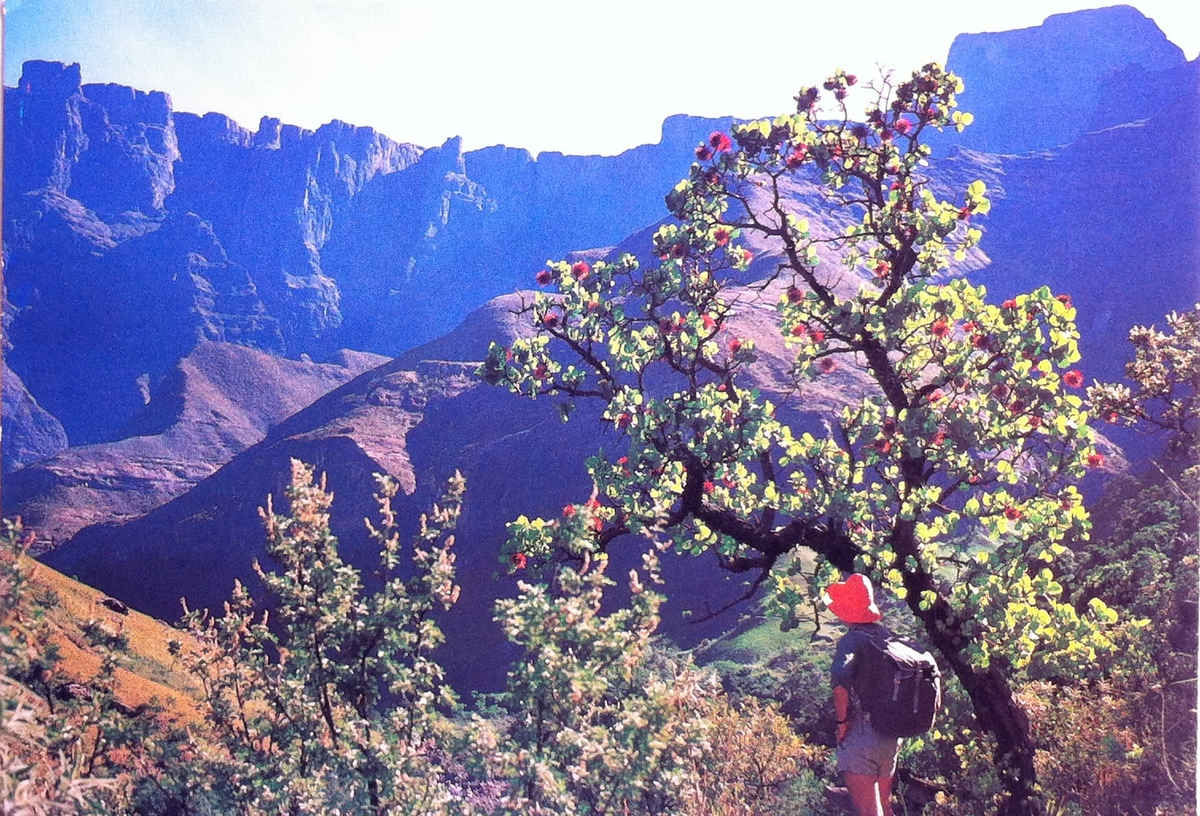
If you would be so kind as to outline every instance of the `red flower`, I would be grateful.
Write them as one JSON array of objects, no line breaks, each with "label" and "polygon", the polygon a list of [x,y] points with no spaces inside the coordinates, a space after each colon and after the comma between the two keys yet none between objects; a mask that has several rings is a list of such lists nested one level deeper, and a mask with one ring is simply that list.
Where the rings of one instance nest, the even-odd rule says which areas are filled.
[{"label": "red flower", "polygon": [[968,220],[971,215],[971,208],[964,206],[959,210],[958,215],[958,220]]},{"label": "red flower", "polygon": [[787,291],[787,298],[790,303],[798,303],[804,300],[804,294],[803,290],[795,286],[790,286]]},{"label": "red flower", "polygon": [[540,362],[536,367],[534,371],[534,377],[537,379],[543,379],[546,375],[548,370],[546,364]]},{"label": "red flower", "polygon": [[814,343],[820,343],[824,342],[826,335],[824,331],[820,329],[814,329],[810,331],[810,336]]},{"label": "red flower", "polygon": [[633,417],[627,412],[622,412],[617,418],[617,427],[620,429],[624,429],[630,426]]},{"label": "red flower", "polygon": [[590,275],[591,269],[590,264],[585,261],[578,261],[572,267],[572,271],[576,278],[581,281],[586,279]]},{"label": "red flower", "polygon": [[1019,520],[1022,516],[1022,512],[1015,506],[1010,505],[1005,508],[1004,513],[1005,516],[1008,520],[1013,521]]},{"label": "red flower", "polygon": [[547,269],[543,269],[537,273],[536,278],[537,283],[541,285],[547,285],[552,281],[553,275],[551,271]]},{"label": "red flower", "polygon": [[890,452],[892,448],[892,441],[885,439],[881,439],[874,442],[874,447],[882,454],[886,454]]},{"label": "red flower", "polygon": [[1083,386],[1084,382],[1083,374],[1078,369],[1074,369],[1065,373],[1062,378],[1064,383],[1071,388],[1079,388]]},{"label": "red flower", "polygon": [[710,330],[714,328],[716,324],[716,322],[712,316],[706,313],[702,316],[701,320],[703,325],[706,330]]},{"label": "red flower", "polygon": [[874,275],[879,278],[883,278],[887,276],[891,269],[891,263],[885,260],[879,260],[874,267]]},{"label": "red flower", "polygon": [[707,145],[701,144],[696,148],[695,153],[696,157],[701,161],[706,161],[712,157],[712,150]]},{"label": "red flower", "polygon": [[728,346],[730,353],[736,354],[742,346],[742,342],[740,338],[735,337],[730,340]]},{"label": "red flower", "polygon": [[714,131],[709,138],[709,143],[715,152],[719,153],[731,149],[731,142],[728,136],[724,133],[720,131]]},{"label": "red flower", "polygon": [[893,128],[899,133],[905,135],[911,131],[912,123],[907,119],[898,117]]},{"label": "red flower", "polygon": [[571,518],[575,516],[576,512],[576,506],[572,504],[566,505],[563,509],[563,516],[567,518]]},{"label": "red flower", "polygon": [[1105,458],[1101,453],[1092,453],[1087,458],[1087,465],[1090,467],[1098,467],[1104,464]]},{"label": "red flower", "polygon": [[1106,421],[1110,423],[1117,423],[1119,419],[1119,414],[1115,411],[1109,411],[1105,416]]},{"label": "red flower", "polygon": [[591,526],[595,532],[602,532],[604,527],[604,520],[598,516],[594,516],[591,521]]},{"label": "red flower", "polygon": [[1002,308],[1007,309],[1015,309],[1017,306],[1015,299],[1007,299],[1002,304]]},{"label": "red flower", "polygon": [[510,559],[516,569],[524,569],[527,564],[527,556],[521,552],[517,552],[512,555]]},{"label": "red flower", "polygon": [[543,318],[543,322],[545,326],[552,328],[558,324],[559,316],[553,312],[548,312]]},{"label": "red flower", "polygon": [[715,489],[715,484],[711,481],[705,481],[703,484],[703,489],[706,494],[711,494]]},{"label": "red flower", "polygon": [[1027,418],[1029,423],[1032,427],[1039,427],[1042,421],[1039,416],[1034,415]]},{"label": "red flower", "polygon": [[929,394],[928,398],[931,403],[940,401],[944,398],[944,394],[939,388]]},{"label": "red flower", "polygon": [[831,357],[823,357],[818,362],[819,369],[824,373],[830,373],[836,369],[838,363]]},{"label": "red flower", "polygon": [[807,154],[807,147],[804,145],[798,145],[792,151],[785,160],[786,166],[791,169],[799,167],[803,162]]},{"label": "red flower", "polygon": [[723,227],[719,227],[714,231],[713,236],[716,246],[723,247],[727,245],[731,236],[730,230]]},{"label": "red flower", "polygon": [[947,320],[943,319],[938,319],[931,325],[931,333],[936,337],[943,338],[949,334],[950,328]]},{"label": "red flower", "polygon": [[749,264],[753,259],[754,255],[750,250],[743,248],[743,263]]},{"label": "red flower", "polygon": [[805,335],[808,330],[806,325],[802,323],[799,323],[791,329],[791,336],[801,337]]},{"label": "red flower", "polygon": [[972,343],[974,347],[984,349],[989,345],[989,337],[984,334],[975,334],[972,338]]},{"label": "red flower", "polygon": [[934,445],[938,445],[945,441],[947,434],[946,430],[940,427],[933,436],[931,440]]},{"label": "red flower", "polygon": [[1060,302],[1064,304],[1068,307],[1072,307],[1072,300],[1070,295],[1065,293],[1056,295],[1056,299]]}]

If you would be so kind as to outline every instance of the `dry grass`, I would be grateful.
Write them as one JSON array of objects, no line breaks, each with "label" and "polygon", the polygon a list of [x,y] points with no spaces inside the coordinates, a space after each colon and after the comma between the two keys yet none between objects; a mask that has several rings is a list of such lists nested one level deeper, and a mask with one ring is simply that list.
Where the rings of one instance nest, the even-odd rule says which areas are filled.
[{"label": "dry grass", "polygon": [[106,595],[30,558],[23,557],[21,566],[30,577],[31,598],[57,601],[45,604],[45,616],[51,630],[51,641],[58,647],[62,659],[58,667],[64,682],[87,683],[100,670],[101,652],[90,641],[83,628],[92,620],[109,633],[119,633],[129,640],[127,651],[117,654],[116,697],[120,704],[133,710],[155,699],[169,717],[190,721],[199,718],[197,704],[201,689],[184,670],[182,661],[171,655],[168,644],[174,639],[185,649],[195,648],[188,635],[158,620],[131,609],[124,615],[101,604]]}]

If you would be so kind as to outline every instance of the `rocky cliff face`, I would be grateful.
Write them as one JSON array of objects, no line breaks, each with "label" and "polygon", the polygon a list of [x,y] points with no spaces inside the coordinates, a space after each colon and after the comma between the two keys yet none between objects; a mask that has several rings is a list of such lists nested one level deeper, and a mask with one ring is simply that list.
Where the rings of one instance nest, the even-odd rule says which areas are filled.
[{"label": "rocky cliff face", "polygon": [[968,147],[995,153],[1016,153],[1066,145],[1091,128],[1141,118],[1130,114],[1130,104],[1146,98],[1144,90],[1137,81],[1128,96],[1114,94],[1110,82],[1119,75],[1143,78],[1184,65],[1184,55],[1151,20],[1129,5],[1048,16],[1041,26],[1005,32],[958,35],[950,49],[946,67],[963,77],[966,89],[959,99],[961,109],[973,112],[976,123],[954,142]]},{"label": "rocky cliff face", "polygon": [[6,188],[23,192],[35,189],[49,189],[83,202],[87,208],[108,217],[126,211],[159,212],[174,188],[173,164],[179,157],[168,96],[160,92],[144,92],[116,85],[81,85],[79,66],[33,60],[26,64],[17,87],[5,90],[5,144]]},{"label": "rocky cliff face", "polygon": [[253,132],[214,112],[202,116],[174,111],[168,95],[109,85],[82,85],[78,65],[30,61],[16,87],[6,89],[6,244],[10,295],[16,308],[9,363],[47,409],[61,420],[74,444],[107,441],[140,407],[140,380],[156,380],[201,340],[232,342],[292,357],[305,353],[320,357],[347,346],[394,354],[432,338],[483,302],[527,280],[534,266],[576,247],[611,243],[661,216],[663,193],[687,170],[691,146],[716,125],[679,116],[666,123],[662,144],[634,149],[616,157],[577,157],[495,148],[464,154],[457,138],[429,151],[392,140],[374,130],[335,121],[310,132],[265,116]]},{"label": "rocky cliff face", "polygon": [[[23,381],[5,365],[0,365],[0,405],[2,405],[4,421],[2,446],[3,468],[5,472],[18,468],[25,464],[54,455],[67,447],[67,437],[61,423],[53,416],[42,408],[25,387]],[[7,500],[7,485],[2,497]]]},{"label": "rocky cliff face", "polygon": [[312,133],[265,118],[253,134],[218,114],[199,116],[174,112],[168,95],[112,85],[81,85],[79,66],[30,61],[16,87],[6,89],[5,245],[9,296],[15,308],[8,361],[46,408],[61,419],[74,443],[106,441],[141,408],[139,381],[155,381],[200,341],[232,342],[280,354],[339,347],[326,339],[341,323],[338,286],[321,268],[320,251],[349,202],[373,179],[415,163],[421,149],[393,141],[373,130],[334,121]]}]

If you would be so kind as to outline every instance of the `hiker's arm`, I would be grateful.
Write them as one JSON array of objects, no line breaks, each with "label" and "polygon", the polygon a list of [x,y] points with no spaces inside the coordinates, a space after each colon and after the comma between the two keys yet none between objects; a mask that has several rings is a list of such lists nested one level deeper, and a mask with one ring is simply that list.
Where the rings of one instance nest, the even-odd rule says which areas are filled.
[{"label": "hiker's arm", "polygon": [[847,734],[850,705],[849,688],[853,685],[856,666],[854,648],[855,635],[851,632],[841,638],[837,644],[831,667],[831,680],[837,724],[835,730],[836,740],[839,745]]},{"label": "hiker's arm", "polygon": [[839,745],[843,740],[849,727],[848,725],[850,702],[849,691],[844,687],[839,685],[834,687],[833,692],[834,705],[837,724],[835,729],[836,741]]}]

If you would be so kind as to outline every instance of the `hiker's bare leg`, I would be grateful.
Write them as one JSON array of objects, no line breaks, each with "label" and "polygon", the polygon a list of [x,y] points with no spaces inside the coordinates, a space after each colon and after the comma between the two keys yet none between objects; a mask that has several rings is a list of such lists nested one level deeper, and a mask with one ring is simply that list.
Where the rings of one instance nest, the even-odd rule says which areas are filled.
[{"label": "hiker's bare leg", "polygon": [[878,816],[882,813],[890,813],[890,811],[881,811],[876,787],[878,779],[872,775],[845,773],[844,777],[846,782],[847,789],[858,816]]},{"label": "hiker's bare leg", "polygon": [[884,816],[893,816],[893,810],[891,805],[892,777],[881,777],[877,779],[879,801],[881,805],[881,811]]}]

